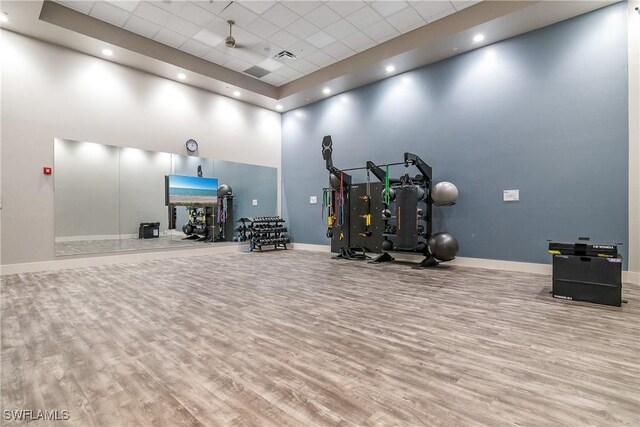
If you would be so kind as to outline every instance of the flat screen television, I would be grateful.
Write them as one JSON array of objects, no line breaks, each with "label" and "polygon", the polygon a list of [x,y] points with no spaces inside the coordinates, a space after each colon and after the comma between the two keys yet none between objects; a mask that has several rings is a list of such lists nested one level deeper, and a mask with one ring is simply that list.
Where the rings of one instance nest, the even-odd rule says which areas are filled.
[{"label": "flat screen television", "polygon": [[176,175],[169,175],[165,177],[165,199],[167,205],[181,206],[216,205],[217,200],[218,178],[209,178],[188,176]]}]

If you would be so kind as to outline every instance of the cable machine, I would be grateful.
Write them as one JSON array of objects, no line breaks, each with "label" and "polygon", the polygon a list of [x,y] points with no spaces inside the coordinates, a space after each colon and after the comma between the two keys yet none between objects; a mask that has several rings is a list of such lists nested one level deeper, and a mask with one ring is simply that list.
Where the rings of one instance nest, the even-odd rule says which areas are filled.
[{"label": "cable machine", "polygon": [[[323,190],[323,212],[327,211],[327,237],[331,239],[331,252],[340,253],[339,257],[363,259],[366,251],[380,253],[372,262],[377,263],[394,261],[390,251],[421,253],[425,257],[417,267],[432,267],[443,261],[453,260],[458,251],[458,241],[447,232],[433,233],[433,205],[442,206],[455,204],[458,193],[456,186],[446,181],[433,186],[432,168],[417,155],[405,152],[403,162],[385,164],[383,168],[368,160],[365,167],[338,169],[333,165],[332,156],[333,146],[331,136],[323,137],[322,152],[329,175],[329,186]],[[352,177],[346,172],[365,169],[367,178],[365,183],[352,183]],[[395,179],[390,176],[389,167],[403,165],[406,169],[405,174]],[[416,167],[417,175],[409,175],[409,167]],[[380,182],[371,182],[372,175]]]}]

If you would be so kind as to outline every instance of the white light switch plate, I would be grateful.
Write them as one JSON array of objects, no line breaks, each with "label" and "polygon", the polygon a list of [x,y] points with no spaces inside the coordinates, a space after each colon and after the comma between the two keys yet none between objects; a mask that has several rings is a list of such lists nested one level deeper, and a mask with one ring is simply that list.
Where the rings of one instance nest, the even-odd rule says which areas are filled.
[{"label": "white light switch plate", "polygon": [[317,196],[310,196],[309,201],[310,204],[317,204]]},{"label": "white light switch plate", "polygon": [[258,206],[258,201],[257,199],[253,199],[252,202],[252,206]]},{"label": "white light switch plate", "polygon": [[507,202],[512,201],[519,201],[519,189],[512,189],[510,190],[503,190],[503,201]]}]

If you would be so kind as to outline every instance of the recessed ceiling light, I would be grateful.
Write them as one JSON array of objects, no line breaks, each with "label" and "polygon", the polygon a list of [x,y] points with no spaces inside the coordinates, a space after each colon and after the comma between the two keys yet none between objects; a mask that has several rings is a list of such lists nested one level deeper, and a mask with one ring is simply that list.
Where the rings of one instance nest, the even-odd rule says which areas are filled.
[{"label": "recessed ceiling light", "polygon": [[281,111],[283,108],[284,107],[280,104],[276,105],[275,109],[276,107],[276,111],[277,110]]},{"label": "recessed ceiling light", "polygon": [[113,51],[109,49],[103,49],[102,52],[105,56],[111,56],[113,55]]},{"label": "recessed ceiling light", "polygon": [[391,65],[388,65],[385,69],[387,73],[393,73],[395,70],[395,66]]},{"label": "recessed ceiling light", "polygon": [[236,97],[240,97],[241,95],[240,91],[237,91],[237,90],[233,92],[233,95]]},{"label": "recessed ceiling light", "polygon": [[485,37],[483,34],[478,34],[473,37],[473,41],[477,43],[483,41]]},{"label": "recessed ceiling light", "polygon": [[328,95],[331,93],[331,89],[329,88],[324,88],[323,90],[323,94]]},{"label": "recessed ceiling light", "polygon": [[4,23],[8,22],[8,14],[6,12],[2,12],[4,13],[0,14],[0,23]]},{"label": "recessed ceiling light", "polygon": [[179,73],[177,76],[177,78],[181,80],[185,80],[186,79],[186,75],[183,73]]}]

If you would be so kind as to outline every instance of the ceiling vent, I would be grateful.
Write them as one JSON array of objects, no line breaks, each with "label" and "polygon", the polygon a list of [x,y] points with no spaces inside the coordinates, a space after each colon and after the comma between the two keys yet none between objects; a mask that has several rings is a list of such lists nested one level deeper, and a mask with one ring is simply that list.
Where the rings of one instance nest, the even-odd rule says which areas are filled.
[{"label": "ceiling vent", "polygon": [[278,60],[282,62],[285,62],[297,59],[296,55],[295,55],[288,51],[284,50],[274,55],[274,59]]},{"label": "ceiling vent", "polygon": [[243,71],[245,73],[257,78],[261,78],[270,73],[270,71],[265,69],[258,66],[253,66]]}]

